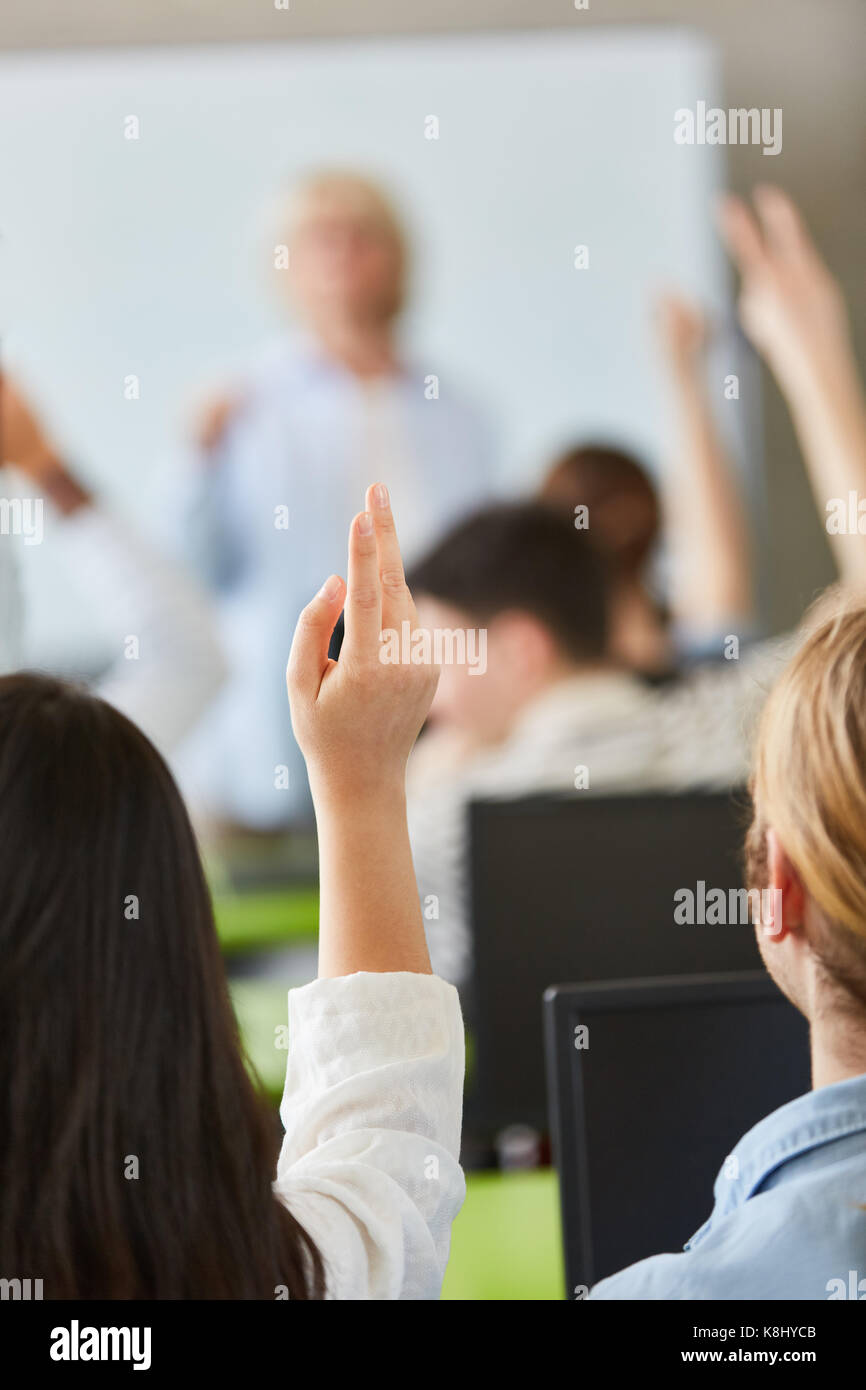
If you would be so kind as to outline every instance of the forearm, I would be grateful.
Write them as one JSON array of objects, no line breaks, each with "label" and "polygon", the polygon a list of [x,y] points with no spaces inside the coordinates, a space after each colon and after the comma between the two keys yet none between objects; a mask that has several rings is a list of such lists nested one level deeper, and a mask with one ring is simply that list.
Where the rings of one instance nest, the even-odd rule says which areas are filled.
[{"label": "forearm", "polygon": [[670,526],[673,579],[670,606],[676,618],[693,626],[707,627],[751,614],[753,598],[748,529],[732,465],[720,437],[696,364],[677,364],[672,371],[678,432],[673,467],[666,480],[666,505]]},{"label": "forearm", "polygon": [[[854,353],[846,333],[841,332],[831,341],[813,345],[803,343],[798,351],[770,363],[791,412],[822,525],[827,517],[827,503],[832,499],[845,499],[851,491],[866,499],[866,403]],[[860,534],[833,534],[829,535],[842,579],[860,584],[866,581],[866,554]]]},{"label": "forearm", "polygon": [[337,977],[361,971],[432,973],[423,925],[406,820],[405,793],[402,785],[382,789],[373,796],[337,799],[313,785],[318,829],[320,891],[319,978]]},{"label": "forearm", "polygon": [[68,516],[91,504],[93,499],[91,494],[75,475],[66,462],[48,445],[36,456],[25,460],[25,472],[35,485],[63,515]]}]

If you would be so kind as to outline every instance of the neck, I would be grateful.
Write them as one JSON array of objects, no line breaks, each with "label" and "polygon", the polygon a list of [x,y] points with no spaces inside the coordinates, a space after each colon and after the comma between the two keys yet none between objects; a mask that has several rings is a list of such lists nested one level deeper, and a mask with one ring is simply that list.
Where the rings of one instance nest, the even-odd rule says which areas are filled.
[{"label": "neck", "polygon": [[815,1089],[866,1074],[866,1012],[859,1003],[855,1006],[850,998],[815,982],[813,986],[809,1010],[812,1084]]},{"label": "neck", "polygon": [[328,356],[359,378],[373,378],[393,374],[398,368],[398,361],[390,322],[339,320],[318,321],[313,327],[315,334]]},{"label": "neck", "polygon": [[[813,1024],[811,1032],[811,1056],[812,1084],[815,1089],[866,1074],[866,1029],[861,1024],[858,1033],[858,1025],[854,1020],[843,1018],[842,1027],[837,1021],[834,1028],[823,1029]],[[851,1033],[843,1031],[847,1027]]]}]

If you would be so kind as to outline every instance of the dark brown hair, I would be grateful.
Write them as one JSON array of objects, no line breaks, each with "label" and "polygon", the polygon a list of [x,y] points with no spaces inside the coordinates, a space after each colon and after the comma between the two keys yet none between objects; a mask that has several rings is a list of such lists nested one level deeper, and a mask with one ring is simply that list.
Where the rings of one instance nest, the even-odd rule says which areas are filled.
[{"label": "dark brown hair", "polygon": [[628,579],[638,576],[646,565],[659,533],[661,516],[658,495],[649,474],[634,457],[618,449],[598,444],[588,444],[570,448],[556,459],[544,477],[538,495],[545,501],[573,517],[576,507],[583,505],[589,508],[590,528],[596,542],[610,558],[615,575]]},{"label": "dark brown hair", "polygon": [[482,622],[511,609],[532,614],[550,630],[564,652],[575,661],[599,660],[605,652],[607,635],[606,612],[607,588],[604,564],[587,535],[548,506],[538,502],[489,505],[456,525],[413,569],[407,579],[413,593],[427,595],[463,611]]},{"label": "dark brown hair", "polygon": [[22,673],[0,681],[0,1277],[43,1279],[45,1298],[182,1298],[273,1299],[283,1287],[292,1299],[322,1296],[322,1262],[312,1242],[272,1190],[278,1138],[275,1122],[245,1071],[215,932],[212,908],[189,818],[165,762],[141,732],[107,703],[50,678]]}]

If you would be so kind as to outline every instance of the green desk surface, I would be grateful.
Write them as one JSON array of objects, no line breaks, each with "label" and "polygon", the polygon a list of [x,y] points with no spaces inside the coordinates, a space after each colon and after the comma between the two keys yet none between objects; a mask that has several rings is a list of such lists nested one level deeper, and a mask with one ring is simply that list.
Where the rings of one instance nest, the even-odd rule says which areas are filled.
[{"label": "green desk surface", "polygon": [[318,890],[313,887],[231,895],[217,892],[213,895],[217,930],[221,947],[225,953],[259,950],[292,943],[316,941],[318,933]]},{"label": "green desk surface", "polygon": [[540,1169],[510,1173],[468,1173],[466,1201],[453,1226],[450,1258],[443,1286],[442,1299],[452,1301],[523,1301],[562,1300],[564,1291],[557,1181],[554,1169]]}]

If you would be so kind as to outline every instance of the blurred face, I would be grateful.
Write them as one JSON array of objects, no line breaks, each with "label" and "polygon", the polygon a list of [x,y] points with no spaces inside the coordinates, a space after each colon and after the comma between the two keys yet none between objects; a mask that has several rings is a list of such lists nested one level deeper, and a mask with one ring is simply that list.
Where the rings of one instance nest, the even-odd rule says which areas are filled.
[{"label": "blurred face", "polygon": [[[557,658],[550,638],[535,620],[522,614],[504,613],[486,623],[486,669],[473,674],[468,665],[442,664],[439,682],[430,713],[430,726],[444,729],[474,745],[495,745],[508,736],[520,711],[544,684],[555,667]],[[419,626],[431,630],[478,629],[479,623],[470,614],[425,595],[415,597]]]},{"label": "blurred face", "polygon": [[293,231],[290,249],[290,280],[293,297],[305,317],[315,322],[334,317],[363,322],[384,323],[393,315],[398,301],[401,275],[400,249],[389,230],[372,210],[335,196],[320,195],[308,201]]}]

